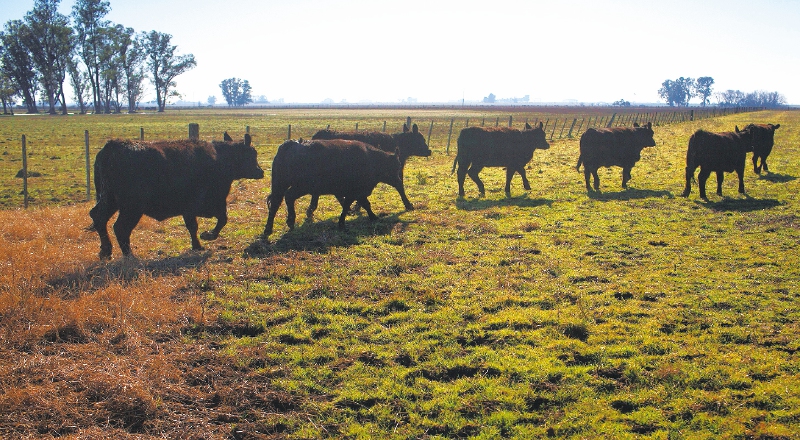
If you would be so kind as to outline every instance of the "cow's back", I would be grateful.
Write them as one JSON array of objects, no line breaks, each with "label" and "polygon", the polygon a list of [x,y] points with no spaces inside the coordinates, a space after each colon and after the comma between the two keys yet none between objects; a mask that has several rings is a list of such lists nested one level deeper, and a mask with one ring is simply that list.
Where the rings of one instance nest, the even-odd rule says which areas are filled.
[{"label": "cow's back", "polygon": [[368,144],[374,147],[387,152],[394,153],[397,147],[397,143],[391,135],[385,133],[368,131],[361,132],[357,131],[339,131],[327,129],[321,130],[314,134],[311,140],[330,140],[339,139],[360,141]]}]

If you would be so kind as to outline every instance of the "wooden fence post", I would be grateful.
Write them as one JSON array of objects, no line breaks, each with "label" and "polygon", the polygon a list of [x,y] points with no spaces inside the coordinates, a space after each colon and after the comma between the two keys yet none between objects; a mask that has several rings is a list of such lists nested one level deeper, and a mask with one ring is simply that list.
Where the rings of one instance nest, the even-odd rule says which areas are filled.
[{"label": "wooden fence post", "polygon": [[289,124],[288,127],[287,140],[290,140],[291,138],[291,124]]},{"label": "wooden fence post", "polygon": [[499,117],[496,118],[496,123],[495,127],[498,127],[499,125]]},{"label": "wooden fence post", "polygon": [[356,122],[355,129],[356,133],[358,130],[359,124],[360,123]]},{"label": "wooden fence post", "polygon": [[195,123],[190,123],[188,127],[189,132],[188,136],[190,141],[191,140],[199,140],[199,124]]},{"label": "wooden fence post", "polygon": [[26,136],[23,134],[21,139],[22,143],[22,161],[23,183],[24,208],[28,209],[28,199],[27,178],[28,174],[27,163],[27,155]]},{"label": "wooden fence post", "polygon": [[513,115],[511,115],[509,116],[508,127],[511,128],[512,126],[512,121]]},{"label": "wooden fence post", "polygon": [[411,118],[409,115],[406,120],[406,128],[407,126],[410,131],[412,126],[411,123]]},{"label": "wooden fence post", "polygon": [[144,141],[144,128],[142,127],[140,127],[140,141]]},{"label": "wooden fence post", "polygon": [[89,131],[85,129],[84,137],[85,135],[85,155],[86,177],[86,193],[87,201],[91,201],[91,173],[89,151]]},{"label": "wooden fence post", "polygon": [[609,128],[611,128],[614,122],[615,118],[617,114],[618,113],[614,112],[606,127]]},{"label": "wooden fence post", "polygon": [[446,155],[449,155],[449,149],[451,141],[452,133],[454,122],[454,118],[451,120],[448,137],[446,149]]},{"label": "wooden fence post", "polygon": [[434,124],[434,122],[435,121],[431,120],[429,131],[427,139],[427,143],[430,148],[430,139],[431,137]]},{"label": "wooden fence post", "polygon": [[246,134],[250,134],[250,127],[249,125],[245,127],[246,131]]},{"label": "wooden fence post", "polygon": [[577,121],[577,118],[574,118],[567,136],[568,138],[572,138],[572,133],[575,125]]},{"label": "wooden fence post", "polygon": [[383,121],[383,127],[382,132],[386,132],[386,130],[387,122],[385,121]]},{"label": "wooden fence post", "polygon": [[557,117],[556,120],[554,123],[550,138],[551,142],[553,139],[554,133],[557,126]]},{"label": "wooden fence post", "polygon": [[567,121],[567,118],[565,118],[564,123],[563,121],[562,127],[560,131],[559,138],[560,140],[563,136],[563,132]]}]

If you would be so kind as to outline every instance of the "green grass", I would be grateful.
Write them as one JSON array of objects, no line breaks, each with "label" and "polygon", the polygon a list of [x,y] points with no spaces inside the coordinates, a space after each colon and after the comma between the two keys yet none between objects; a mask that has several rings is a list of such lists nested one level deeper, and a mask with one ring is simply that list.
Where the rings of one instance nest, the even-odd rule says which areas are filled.
[{"label": "green grass", "polygon": [[[621,188],[621,169],[601,169],[601,194],[586,194],[582,174],[575,171],[577,139],[554,141],[548,151],[537,151],[527,170],[533,189],[526,192],[516,176],[508,199],[503,192],[504,170],[485,169],[486,197],[478,199],[476,186],[467,179],[465,198],[458,198],[455,176],[450,174],[457,132],[453,135],[450,157],[444,153],[450,117],[472,117],[439,113],[413,115],[425,135],[431,118],[448,122],[432,138],[433,157],[410,159],[406,169],[407,195],[418,209],[406,212],[393,189],[380,185],[370,199],[381,219],[372,223],[363,215],[347,217],[348,231],[337,230],[338,203],[323,196],[314,221],[288,232],[282,208],[271,241],[261,239],[269,181],[244,181],[233,185],[230,222],[207,252],[180,267],[190,241],[179,219],[140,228],[133,236],[134,251],[152,279],[130,280],[111,263],[95,263],[96,237],[79,239],[93,249],[72,258],[85,268],[72,275],[89,283],[97,278],[95,267],[108,267],[106,288],[92,289],[75,282],[59,289],[88,300],[116,285],[166,290],[164,307],[203,307],[179,321],[126,327],[154,352],[142,361],[142,376],[170,367],[178,370],[167,387],[155,384],[146,389],[158,403],[147,426],[157,426],[182,403],[176,393],[207,401],[194,420],[218,427],[223,435],[275,438],[694,438],[787,439],[800,437],[800,308],[800,211],[797,198],[800,169],[800,113],[764,111],[654,127],[657,146],[644,151],[626,191]],[[709,202],[700,201],[696,188],[689,198],[680,197],[687,139],[698,128],[724,132],[751,122],[781,124],[769,164],[773,173],[757,176],[748,164],[745,195],[737,194],[735,175],[726,175],[722,198],[713,193],[714,177],[709,182]],[[272,127],[269,115],[165,115],[179,137],[188,120],[201,118],[201,133],[232,132],[247,124],[255,134],[261,161],[268,168],[284,126],[296,117],[299,136],[332,122],[368,128],[387,119],[398,126],[405,114],[356,114],[278,114]],[[126,355],[102,340],[121,325],[114,314],[108,329],[86,334],[96,353],[114,362]],[[29,331],[28,352],[45,345],[34,326]],[[155,362],[159,348],[192,354]],[[117,127],[137,128],[140,118],[119,116]],[[49,144],[33,147],[47,155],[68,156]],[[197,425],[179,425],[182,433],[201,432]],[[160,268],[164,261],[178,261],[179,269]],[[22,357],[8,345],[4,349],[9,359]],[[305,196],[296,205],[301,214],[309,200]],[[143,433],[157,438],[162,431],[144,429]],[[79,328],[90,328],[89,318],[77,322]],[[3,423],[0,431],[21,433]]]}]

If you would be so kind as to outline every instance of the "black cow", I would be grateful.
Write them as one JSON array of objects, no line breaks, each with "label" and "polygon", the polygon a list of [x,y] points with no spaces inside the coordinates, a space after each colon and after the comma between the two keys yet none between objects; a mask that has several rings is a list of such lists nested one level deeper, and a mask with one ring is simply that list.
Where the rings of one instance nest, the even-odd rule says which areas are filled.
[{"label": "black cow", "polygon": [[707,200],[705,189],[706,182],[712,171],[717,173],[717,194],[722,196],[723,173],[736,171],[739,181],[739,193],[745,193],[743,178],[747,152],[753,151],[752,144],[753,140],[752,133],[747,129],[740,131],[737,126],[734,132],[713,133],[702,130],[697,131],[689,138],[687,153],[685,173],[686,184],[682,196],[687,197],[691,191],[691,181],[694,176],[694,171],[699,167],[698,181],[700,196],[703,200]]},{"label": "black cow", "polygon": [[217,218],[217,223],[213,231],[202,233],[202,239],[214,240],[227,222],[226,199],[233,181],[242,178],[262,179],[264,174],[257,161],[257,152],[251,145],[250,135],[245,135],[244,142],[166,141],[143,142],[124,140],[109,140],[96,156],[94,167],[97,202],[90,212],[93,223],[88,229],[98,232],[101,244],[99,255],[101,259],[111,258],[112,247],[107,228],[108,220],[119,210],[119,215],[113,227],[123,256],[131,256],[130,234],[144,214],[159,221],[181,215],[191,236],[192,248],[196,250],[204,249],[197,238],[198,226],[196,217]]},{"label": "black cow", "polygon": [[584,167],[585,184],[587,191],[591,191],[590,176],[594,177],[594,190],[599,192],[599,177],[597,172],[600,167],[618,166],[623,168],[622,179],[622,187],[627,189],[627,184],[631,177],[631,168],[640,160],[642,148],[656,146],[653,136],[652,124],[648,122],[645,126],[640,127],[637,123],[633,128],[625,128],[621,127],[596,129],[590,127],[580,138],[580,153],[576,167],[579,172],[582,163]]},{"label": "black cow", "polygon": [[[427,157],[431,155],[431,151],[427,145],[423,136],[419,131],[417,125],[413,123],[411,131],[404,123],[403,132],[389,135],[385,133],[364,131],[352,131],[344,132],[327,129],[318,131],[311,140],[322,140],[341,139],[361,141],[386,152],[397,154],[401,164],[401,179],[405,164],[410,156],[416,156]],[[414,210],[413,206],[407,197],[403,185],[396,189],[400,195],[406,210]],[[313,206],[317,205],[318,196],[314,195],[311,202]],[[310,218],[313,213],[313,209],[306,212]]]},{"label": "black cow", "polygon": [[[752,160],[755,174],[760,174],[762,166],[765,172],[769,172],[766,160],[771,152],[774,145],[774,133],[776,129],[780,128],[780,124],[749,124],[744,128],[752,133],[753,141],[753,153]],[[761,165],[758,164],[759,157],[761,160]]]},{"label": "black cow", "polygon": [[[386,183],[398,189],[403,185],[400,174],[401,165],[397,155],[388,153],[363,142],[350,140],[314,140],[301,143],[293,140],[282,143],[278,150],[272,164],[272,193],[267,197],[268,218],[263,235],[267,238],[273,231],[274,217],[285,197],[287,206],[287,226],[293,230],[296,217],[294,203],[297,198],[308,194],[315,196],[326,194],[334,194],[343,208],[338,224],[340,228],[344,228],[346,215],[353,201],[358,201],[367,212],[371,220],[377,219],[367,198],[379,182]],[[313,212],[317,205],[313,203],[308,209]]]},{"label": "black cow", "polygon": [[510,183],[514,173],[519,173],[522,179],[525,190],[531,190],[525,171],[525,166],[532,158],[535,149],[549,149],[541,121],[535,129],[526,123],[525,129],[521,131],[516,129],[502,127],[498,128],[470,127],[462,129],[457,141],[458,151],[454,161],[451,173],[458,167],[457,176],[459,188],[459,196],[464,197],[464,181],[467,174],[477,185],[481,196],[485,196],[485,187],[479,176],[480,171],[485,167],[506,167],[506,182],[505,189],[506,195],[510,197]]}]

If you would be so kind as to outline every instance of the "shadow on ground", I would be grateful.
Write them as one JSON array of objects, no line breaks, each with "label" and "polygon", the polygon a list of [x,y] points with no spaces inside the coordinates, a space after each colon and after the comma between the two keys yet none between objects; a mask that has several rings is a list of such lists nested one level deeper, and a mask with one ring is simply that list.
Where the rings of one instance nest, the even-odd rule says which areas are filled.
[{"label": "shadow on ground", "polygon": [[623,201],[653,198],[663,198],[665,197],[671,199],[675,197],[670,191],[660,191],[641,189],[627,189],[622,191],[612,192],[607,192],[587,191],[588,197],[594,200],[603,201]]},{"label": "shadow on ground", "polygon": [[734,198],[723,198],[722,200],[715,202],[698,202],[699,204],[708,208],[714,211],[723,212],[748,212],[768,209],[783,205],[783,203],[775,199],[757,199],[749,196],[744,196],[747,197],[742,199]]},{"label": "shadow on ground", "polygon": [[759,175],[759,180],[764,180],[775,183],[784,183],[796,180],[796,177],[794,176],[783,174],[767,172],[767,173]]},{"label": "shadow on ground", "polygon": [[81,268],[59,275],[47,280],[47,285],[36,293],[43,296],[51,295],[55,293],[62,295],[65,299],[78,296],[80,292],[97,290],[105,287],[112,282],[119,282],[130,283],[143,276],[149,276],[180,275],[184,269],[202,267],[211,255],[209,251],[198,252],[194,251],[189,251],[179,256],[156,260],[142,260],[135,258],[122,258],[108,262],[98,261],[86,267]]},{"label": "shadow on ground", "polygon": [[503,206],[532,207],[536,207],[545,205],[549,207],[553,205],[553,200],[547,199],[534,199],[530,198],[526,195],[509,197],[500,199],[468,198],[458,197],[455,202],[457,209],[468,211],[479,211],[494,207]]},{"label": "shadow on ground", "polygon": [[365,214],[354,219],[350,218],[346,219],[344,231],[338,228],[338,218],[316,222],[304,222],[293,230],[286,232],[273,242],[260,237],[250,244],[244,251],[244,256],[256,258],[296,250],[326,253],[333,247],[346,247],[359,244],[364,237],[387,235],[399,224],[406,226],[407,222],[400,220],[398,214],[380,215],[377,220],[371,222]]}]

